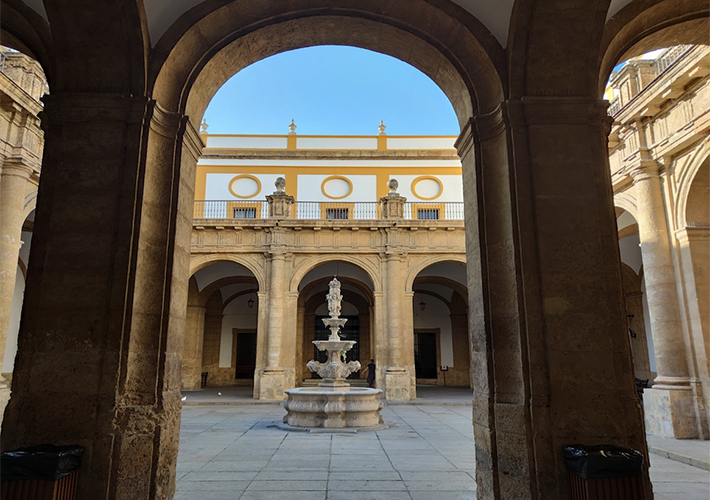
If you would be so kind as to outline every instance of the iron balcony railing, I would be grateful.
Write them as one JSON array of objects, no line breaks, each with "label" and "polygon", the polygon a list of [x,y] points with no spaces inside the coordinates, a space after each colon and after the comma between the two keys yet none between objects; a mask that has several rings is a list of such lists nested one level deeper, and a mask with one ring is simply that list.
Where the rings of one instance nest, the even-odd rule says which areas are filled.
[{"label": "iron balcony railing", "polygon": [[[305,220],[377,220],[383,217],[380,202],[325,202],[297,201],[291,209],[291,218]],[[194,204],[193,219],[268,219],[268,202],[264,200],[253,201],[233,200],[197,200]],[[406,202],[404,206],[404,213],[403,218],[407,220],[464,220],[463,202]]]}]

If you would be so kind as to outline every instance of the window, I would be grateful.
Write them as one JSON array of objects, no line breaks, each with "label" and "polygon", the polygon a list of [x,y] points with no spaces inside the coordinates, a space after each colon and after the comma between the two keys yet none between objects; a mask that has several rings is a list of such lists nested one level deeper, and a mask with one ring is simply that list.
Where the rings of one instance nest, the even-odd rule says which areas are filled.
[{"label": "window", "polygon": [[235,208],[233,217],[240,219],[249,219],[256,218],[256,208],[252,207],[247,207],[243,208]]},{"label": "window", "polygon": [[325,211],[325,218],[328,220],[340,220],[345,219],[345,220],[349,219],[349,208],[327,208]]},{"label": "window", "polygon": [[423,209],[419,208],[421,209],[417,209],[417,219],[421,220],[426,219],[432,220],[433,219],[440,219],[439,214],[439,208],[429,208]]}]

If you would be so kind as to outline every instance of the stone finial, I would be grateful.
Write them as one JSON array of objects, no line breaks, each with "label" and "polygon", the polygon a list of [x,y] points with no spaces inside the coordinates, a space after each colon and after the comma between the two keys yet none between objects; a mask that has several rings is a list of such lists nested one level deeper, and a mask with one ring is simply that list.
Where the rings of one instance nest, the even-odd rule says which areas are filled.
[{"label": "stone finial", "polygon": [[276,188],[276,192],[274,193],[285,193],[285,189],[286,183],[285,179],[283,177],[279,177],[275,180],[274,184]]},{"label": "stone finial", "polygon": [[386,127],[383,122],[383,120],[380,120],[380,123],[378,127],[378,131],[379,131],[378,135],[386,135],[385,131]]},{"label": "stone finial", "polygon": [[387,185],[389,189],[389,194],[396,195],[397,193],[396,191],[399,185],[397,180],[393,178],[389,180]]},{"label": "stone finial", "polygon": [[295,124],[294,119],[292,119],[291,122],[288,127],[289,129],[289,135],[294,135],[297,133],[295,132],[297,127]]},{"label": "stone finial", "polygon": [[203,134],[207,134],[207,133],[209,126],[207,123],[205,118],[204,117],[200,125],[200,133]]}]

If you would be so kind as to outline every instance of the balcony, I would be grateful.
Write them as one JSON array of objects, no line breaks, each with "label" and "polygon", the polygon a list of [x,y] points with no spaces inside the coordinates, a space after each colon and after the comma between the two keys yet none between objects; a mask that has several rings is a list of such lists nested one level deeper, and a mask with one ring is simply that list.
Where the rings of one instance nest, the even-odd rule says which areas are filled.
[{"label": "balcony", "polygon": [[[300,220],[377,220],[384,219],[381,202],[328,202],[296,201],[291,206],[289,219]],[[197,200],[194,204],[193,219],[198,220],[228,220],[233,223],[240,220],[269,219],[269,201],[215,200]],[[402,220],[441,220],[462,221],[464,217],[463,202],[404,202]]]}]

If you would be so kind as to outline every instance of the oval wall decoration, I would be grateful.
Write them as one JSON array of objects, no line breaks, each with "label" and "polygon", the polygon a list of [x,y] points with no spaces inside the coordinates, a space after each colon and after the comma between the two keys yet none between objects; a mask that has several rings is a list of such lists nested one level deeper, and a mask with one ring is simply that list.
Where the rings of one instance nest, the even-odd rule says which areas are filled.
[{"label": "oval wall decoration", "polygon": [[229,184],[229,190],[232,195],[238,198],[244,199],[251,198],[259,194],[262,188],[260,180],[255,176],[247,174],[243,174],[233,178]]},{"label": "oval wall decoration", "polygon": [[322,182],[321,189],[324,196],[331,199],[343,199],[350,195],[353,191],[353,184],[347,177],[337,176],[331,176],[327,178]]},{"label": "oval wall decoration", "polygon": [[432,200],[436,199],[442,195],[444,190],[443,184],[438,178],[431,176],[420,176],[413,180],[411,186],[411,192],[421,200]]}]

